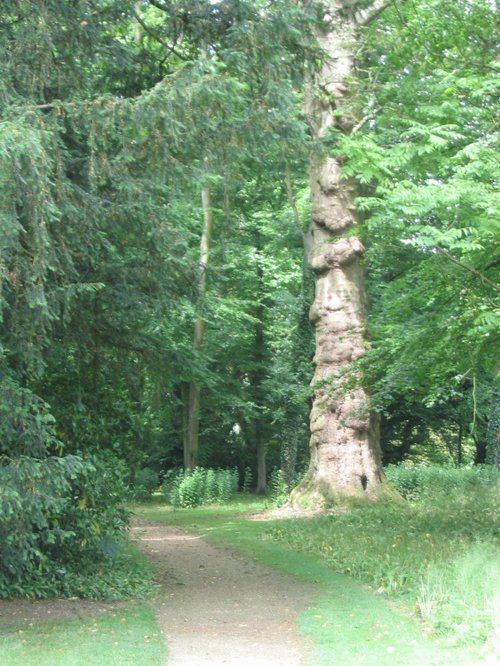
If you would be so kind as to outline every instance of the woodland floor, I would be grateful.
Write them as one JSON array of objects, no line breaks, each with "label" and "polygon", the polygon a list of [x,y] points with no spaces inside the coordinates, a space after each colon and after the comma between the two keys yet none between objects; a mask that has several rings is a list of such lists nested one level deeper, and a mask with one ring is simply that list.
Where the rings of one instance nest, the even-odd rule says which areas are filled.
[{"label": "woodland floor", "polygon": [[[306,584],[245,559],[222,547],[215,547],[200,537],[186,533],[175,527],[141,520],[132,529],[132,535],[140,548],[153,563],[158,592],[152,601],[160,628],[165,636],[169,648],[168,666],[300,666],[305,651],[296,630],[295,620],[299,612],[311,603],[314,591]],[[81,600],[14,600],[0,600],[0,631],[12,624],[32,626],[48,620],[81,619],[115,612],[127,606],[127,602],[100,602]]]},{"label": "woodland floor", "polygon": [[168,666],[219,666],[297,666],[301,664],[304,651],[295,627],[295,618],[313,599],[313,589],[306,584],[279,574],[221,547],[215,547],[198,536],[188,534],[174,527],[141,521],[134,529],[134,535],[143,551],[153,562],[160,590],[154,602],[159,625],[166,636],[169,649]]},{"label": "woodland floor", "polygon": [[[221,546],[215,546],[196,534],[187,533],[175,526],[140,519],[132,527],[132,537],[154,566],[157,589],[156,596],[149,601],[155,612],[158,625],[166,640],[169,652],[166,666],[299,666],[310,660],[307,647],[297,630],[296,619],[301,612],[310,607],[315,622],[324,622],[324,609],[347,642],[348,658],[341,644],[334,644],[339,663],[394,664],[402,665],[459,664],[498,664],[494,656],[486,659],[468,659],[467,655],[443,650],[422,638],[411,622],[394,613],[372,594],[344,578],[335,580],[335,609],[321,605],[318,594],[332,592],[320,574],[309,584],[279,573]],[[135,602],[97,602],[71,600],[0,600],[0,632],[12,625],[31,627],[49,620],[80,619],[118,613]],[[269,520],[269,514],[254,514],[253,520]],[[321,649],[330,655],[332,647],[326,643]],[[380,630],[381,639],[372,632]]]}]

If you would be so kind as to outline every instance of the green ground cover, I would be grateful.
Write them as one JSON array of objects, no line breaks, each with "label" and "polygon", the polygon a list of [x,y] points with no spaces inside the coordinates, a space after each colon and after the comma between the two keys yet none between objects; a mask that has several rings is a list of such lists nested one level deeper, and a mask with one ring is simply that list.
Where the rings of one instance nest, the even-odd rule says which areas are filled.
[{"label": "green ground cover", "polygon": [[[330,666],[334,657],[336,666],[362,664],[372,666],[471,665],[494,663],[494,627],[498,620],[498,592],[500,580],[498,520],[499,510],[498,473],[488,468],[461,469],[406,466],[387,470],[390,480],[403,497],[373,504],[359,503],[333,508],[328,514],[304,517],[254,519],[269,506],[269,501],[242,496],[226,504],[176,510],[161,501],[135,507],[136,515],[182,527],[316,586],[317,594],[313,605],[299,616],[299,627],[310,647],[310,664]],[[1,666],[85,666],[99,657],[99,666],[111,664],[138,664],[151,666],[162,663],[166,648],[147,602],[130,602],[122,610],[95,618],[45,622],[32,626],[11,625],[0,636]]]},{"label": "green ground cover", "polygon": [[496,590],[500,589],[500,558],[498,554],[498,474],[486,468],[456,469],[425,466],[388,470],[391,481],[404,497],[371,505],[365,503],[335,508],[330,514],[314,517],[259,521],[248,519],[248,514],[262,510],[267,504],[248,497],[224,506],[175,511],[165,504],[137,508],[139,514],[150,519],[163,521],[201,534],[213,542],[226,545],[242,553],[318,586],[318,597],[314,606],[300,615],[300,628],[312,645],[312,664],[330,664],[334,654],[336,664],[445,664],[487,664],[494,650],[494,625],[498,623]]},{"label": "green ground cover", "polygon": [[133,665],[150,666],[158,666],[163,663],[166,653],[166,647],[155,620],[152,609],[145,602],[137,603],[132,602],[126,608],[97,617],[57,621],[47,621],[31,626],[13,625],[0,634],[0,663],[5,666],[87,666],[94,664],[101,666]]},{"label": "green ground cover", "polygon": [[490,468],[443,468],[435,466],[404,466],[387,470],[392,483],[405,496],[406,500],[381,502],[371,505],[352,505],[349,510],[300,521],[284,521],[269,527],[268,537],[281,542],[294,549],[317,554],[334,571],[347,574],[369,585],[381,594],[405,603],[438,635],[446,638],[449,643],[479,645],[488,640],[498,622],[498,591],[500,587],[500,543],[498,525],[500,509],[499,474]]}]

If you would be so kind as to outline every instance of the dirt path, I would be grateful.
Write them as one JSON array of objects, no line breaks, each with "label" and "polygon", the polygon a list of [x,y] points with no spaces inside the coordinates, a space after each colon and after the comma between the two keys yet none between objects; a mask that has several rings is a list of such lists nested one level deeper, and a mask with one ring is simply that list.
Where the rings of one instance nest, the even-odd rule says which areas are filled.
[{"label": "dirt path", "polygon": [[166,636],[169,648],[168,666],[298,666],[303,663],[304,649],[297,634],[294,621],[298,613],[311,603],[313,595],[310,587],[238,556],[226,549],[212,546],[200,537],[188,534],[174,527],[141,521],[132,531],[142,550],[153,562],[161,588],[154,602],[160,627]]}]

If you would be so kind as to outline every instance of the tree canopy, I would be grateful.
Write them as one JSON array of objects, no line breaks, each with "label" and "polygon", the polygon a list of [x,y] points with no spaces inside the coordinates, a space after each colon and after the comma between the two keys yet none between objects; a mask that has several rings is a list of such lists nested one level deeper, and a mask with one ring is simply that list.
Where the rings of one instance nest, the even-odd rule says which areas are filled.
[{"label": "tree canopy", "polygon": [[[261,492],[266,490],[269,468],[281,468],[290,487],[307,464],[314,343],[308,312],[314,297],[313,275],[308,265],[311,219],[318,215],[308,176],[319,158],[341,165],[335,187],[346,188],[357,208],[356,229],[342,229],[341,240],[352,247],[357,232],[367,250],[363,260],[368,294],[366,351],[341,377],[341,391],[362,390],[381,419],[381,447],[385,462],[409,457],[498,463],[498,333],[499,329],[498,138],[498,55],[494,37],[495,5],[488,0],[398,2],[340,2],[333,19],[321,3],[284,0],[84,0],[4,1],[0,24],[0,473],[10,485],[0,504],[0,534],[31,533],[22,547],[10,540],[0,554],[1,575],[10,581],[36,562],[55,572],[60,566],[48,552],[60,541],[75,558],[106,550],[105,533],[126,522],[124,514],[107,514],[103,497],[134,481],[148,467],[158,481],[168,470],[182,465],[189,385],[199,390],[199,465],[219,467],[250,468]],[[339,88],[316,87],[328,56],[320,35],[339,33],[354,21],[357,27],[352,66]],[[204,189],[210,193],[211,245],[208,261],[200,261]],[[90,483],[93,470],[115,469],[120,477],[101,490]],[[327,132],[314,131],[323,116],[310,108],[328,109],[333,121]],[[203,340],[193,345],[194,322],[203,321]],[[32,513],[38,495],[47,496],[45,511]],[[81,517],[81,531],[70,528]]]}]

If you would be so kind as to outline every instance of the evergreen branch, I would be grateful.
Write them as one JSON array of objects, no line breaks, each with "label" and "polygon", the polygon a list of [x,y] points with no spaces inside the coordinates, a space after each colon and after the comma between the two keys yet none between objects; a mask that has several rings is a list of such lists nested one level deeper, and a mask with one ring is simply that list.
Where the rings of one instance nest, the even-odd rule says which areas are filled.
[{"label": "evergreen branch", "polygon": [[149,36],[151,37],[167,49],[166,58],[161,62],[165,62],[169,55],[172,53],[184,61],[188,61],[189,59],[180,54],[175,48],[177,44],[178,40],[177,35],[174,39],[173,45],[171,45],[167,42],[159,35],[147,25],[145,21],[134,11],[134,17]]},{"label": "evergreen branch", "polygon": [[[41,104],[19,105],[13,105],[7,108],[7,110],[12,109],[18,112],[44,110],[62,110],[68,108],[84,108],[105,100],[110,101],[112,100],[108,97],[97,97],[91,100],[83,100],[80,102],[62,102],[58,100],[51,102]],[[115,98],[113,102],[117,104],[125,100],[119,98]]]},{"label": "evergreen branch", "polygon": [[286,184],[287,196],[289,204],[293,214],[294,223],[298,230],[305,245],[305,235],[303,231],[301,222],[297,207],[295,198],[293,193],[290,170],[288,163],[286,166]]},{"label": "evergreen branch", "polygon": [[169,50],[171,50],[169,44],[159,35],[155,31],[151,29],[135,10],[133,10],[134,17],[149,36]]},{"label": "evergreen branch", "polygon": [[312,248],[312,242],[311,231],[305,232],[303,230],[301,221],[293,191],[291,179],[290,169],[288,164],[286,164],[286,172],[285,176],[286,182],[286,188],[288,201],[292,212],[295,225],[301,237],[304,251],[304,266],[308,267],[308,260],[310,252]]}]

